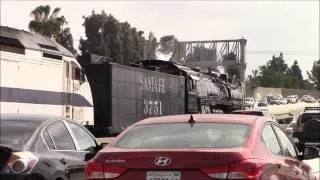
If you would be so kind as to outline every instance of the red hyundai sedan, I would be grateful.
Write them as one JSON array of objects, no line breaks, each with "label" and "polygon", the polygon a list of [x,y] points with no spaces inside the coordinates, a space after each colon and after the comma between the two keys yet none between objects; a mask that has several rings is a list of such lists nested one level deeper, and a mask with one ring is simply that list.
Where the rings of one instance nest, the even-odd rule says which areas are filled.
[{"label": "red hyundai sedan", "polygon": [[208,115],[200,114],[195,115],[183,115],[156,117],[145,119],[133,125],[122,133],[87,163],[86,170],[87,179],[147,180],[188,180],[233,179],[255,179],[288,180],[311,180],[316,178],[308,165],[303,163],[301,159],[306,159],[313,158],[318,155],[319,149],[310,147],[305,149],[306,154],[300,155],[294,145],[284,132],[280,125],[275,122],[271,119],[259,116],[255,116],[222,114],[212,114]]}]

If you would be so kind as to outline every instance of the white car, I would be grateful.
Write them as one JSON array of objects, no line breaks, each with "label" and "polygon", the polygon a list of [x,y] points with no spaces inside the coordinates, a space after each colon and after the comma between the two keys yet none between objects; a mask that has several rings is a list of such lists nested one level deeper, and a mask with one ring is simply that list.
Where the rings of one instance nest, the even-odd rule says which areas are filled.
[{"label": "white car", "polygon": [[267,117],[275,121],[276,121],[276,120],[275,116],[271,113],[270,112],[267,108],[255,108],[257,109],[252,108],[251,109],[241,110],[236,110],[231,112],[231,114],[238,114],[249,115],[262,116]]},{"label": "white car", "polygon": [[287,99],[288,105],[290,103],[294,104],[298,102],[298,96],[296,95],[290,95],[292,96],[288,96]]},{"label": "white car", "polygon": [[309,95],[303,95],[301,98],[301,102],[308,102],[308,99],[312,97]]},{"label": "white car", "polygon": [[253,108],[254,106],[255,101],[252,97],[250,98],[245,98],[245,103],[244,101],[245,107]]},{"label": "white car", "polygon": [[288,103],[287,99],[285,98],[280,98],[280,104],[283,104],[284,105]]}]

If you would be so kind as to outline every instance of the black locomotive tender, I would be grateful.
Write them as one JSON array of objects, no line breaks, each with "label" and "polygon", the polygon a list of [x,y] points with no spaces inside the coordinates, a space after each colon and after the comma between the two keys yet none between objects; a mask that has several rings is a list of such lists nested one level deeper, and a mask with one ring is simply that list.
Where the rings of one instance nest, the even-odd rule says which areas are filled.
[{"label": "black locomotive tender", "polygon": [[169,115],[189,113],[226,113],[243,108],[243,94],[241,85],[232,83],[226,74],[210,71],[204,73],[196,68],[192,69],[174,62],[158,60],[145,60],[126,66],[110,62],[102,64],[89,64],[84,66],[91,89],[93,98],[95,127],[93,133],[97,136],[114,135],[119,133],[126,127],[144,118],[154,116]]}]

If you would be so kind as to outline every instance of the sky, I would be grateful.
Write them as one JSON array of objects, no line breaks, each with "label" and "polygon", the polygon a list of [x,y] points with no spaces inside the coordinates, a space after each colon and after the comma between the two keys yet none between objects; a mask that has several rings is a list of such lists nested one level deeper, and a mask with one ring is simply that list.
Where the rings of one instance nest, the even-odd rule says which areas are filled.
[{"label": "sky", "polygon": [[149,1],[139,1],[135,0],[129,1],[87,1],[83,0],[79,1],[74,0],[56,1],[32,1],[22,0],[18,1],[8,0],[1,0],[1,18],[0,22],[1,26],[7,26],[19,29],[28,30],[28,24],[31,19],[30,13],[36,6],[49,4],[52,8],[61,7],[61,15],[65,16],[74,38],[74,45],[77,50],[80,37],[85,38],[85,30],[82,25],[84,21],[82,16],[89,16],[93,10],[99,14],[103,9],[106,13],[111,14],[121,22],[128,22],[139,30],[144,31],[146,37],[151,30],[158,39],[164,35],[173,35],[180,41],[207,40],[238,39],[242,37],[247,38],[246,55],[246,59],[247,65],[246,76],[251,74],[252,70],[256,69],[270,60],[273,54],[278,55],[282,51],[286,62],[290,67],[296,59],[302,70],[303,76],[307,78],[306,71],[311,70],[313,62],[319,59],[319,1],[305,0],[295,0],[277,1],[273,0],[265,1],[243,1],[239,0],[227,1],[157,1],[153,0]]}]

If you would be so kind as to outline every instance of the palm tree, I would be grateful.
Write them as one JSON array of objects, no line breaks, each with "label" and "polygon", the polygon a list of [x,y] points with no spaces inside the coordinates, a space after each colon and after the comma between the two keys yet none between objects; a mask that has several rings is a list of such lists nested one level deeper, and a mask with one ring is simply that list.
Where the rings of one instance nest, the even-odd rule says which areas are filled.
[{"label": "palm tree", "polygon": [[58,43],[62,45],[72,53],[75,54],[77,53],[76,49],[74,49],[73,44],[73,38],[70,32],[70,29],[68,28],[66,28],[62,30],[63,31],[59,33],[56,40]]},{"label": "palm tree", "polygon": [[31,15],[34,19],[30,21],[29,26],[30,31],[36,32],[52,38],[57,39],[59,33],[61,33],[63,25],[67,24],[67,22],[64,16],[58,16],[59,12],[60,12],[60,8],[56,8],[53,10],[51,14],[50,15],[51,9],[49,5],[43,6],[42,5],[37,7],[31,12],[30,17]]},{"label": "palm tree", "polygon": [[37,7],[29,14],[34,18],[30,21],[29,26],[30,31],[36,32],[54,39],[56,41],[67,49],[74,54],[78,52],[74,49],[73,44],[73,39],[69,28],[63,28],[63,26],[68,23],[67,22],[64,16],[57,16],[60,12],[60,8],[55,8],[50,15],[51,9],[49,5],[43,6],[41,5]]}]

